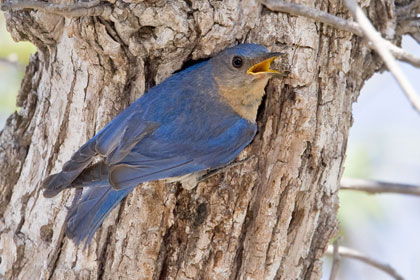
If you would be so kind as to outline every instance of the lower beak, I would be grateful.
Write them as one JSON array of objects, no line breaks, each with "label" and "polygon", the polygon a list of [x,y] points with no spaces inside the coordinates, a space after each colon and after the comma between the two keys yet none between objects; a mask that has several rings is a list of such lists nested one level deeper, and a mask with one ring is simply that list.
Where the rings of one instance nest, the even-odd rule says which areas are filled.
[{"label": "lower beak", "polygon": [[276,70],[270,69],[271,63],[278,57],[282,55],[283,55],[283,53],[277,52],[272,52],[274,53],[269,53],[265,54],[256,60],[260,62],[258,62],[250,67],[247,71],[247,74],[256,75],[264,74],[265,73],[282,74],[282,73]]}]

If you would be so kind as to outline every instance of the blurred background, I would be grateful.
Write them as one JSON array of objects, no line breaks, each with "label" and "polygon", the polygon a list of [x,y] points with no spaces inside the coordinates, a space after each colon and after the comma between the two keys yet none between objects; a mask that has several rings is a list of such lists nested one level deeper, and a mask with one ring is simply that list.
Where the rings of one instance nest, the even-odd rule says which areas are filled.
[{"label": "blurred background", "polygon": [[16,96],[20,86],[20,84],[24,74],[25,66],[28,64],[30,55],[36,51],[36,48],[30,42],[21,42],[17,43],[13,41],[9,33],[7,32],[3,12],[0,11],[0,130],[2,130],[6,120],[9,115],[18,109],[16,106]]},{"label": "blurred background", "polygon": [[[344,176],[414,184],[420,185],[420,114],[415,112],[389,72],[376,75],[365,84],[357,103],[353,106],[354,124],[351,128]],[[355,249],[375,259],[390,264],[406,279],[420,279],[420,197],[393,194],[369,195],[359,192],[341,190],[339,215],[341,244]],[[29,56],[37,50],[32,44],[25,42],[14,43],[6,29],[3,13],[0,13],[0,131],[4,127],[7,117],[16,110],[16,98]],[[338,279],[393,279],[384,273],[356,260],[342,259]],[[420,69],[416,69],[405,64],[400,64],[418,92],[420,92]],[[403,41],[403,48],[420,56],[420,45],[406,37]],[[324,266],[324,279],[328,279],[331,268],[331,260],[327,257]]]},{"label": "blurred background", "polygon": [[[344,177],[360,178],[420,185],[420,114],[415,111],[390,73],[386,72],[375,75],[367,81],[357,101],[353,106],[354,123],[351,129],[350,134],[345,165]],[[339,213],[341,244],[355,249],[377,260],[390,264],[406,279],[420,279],[420,197],[395,194],[386,194],[370,195],[359,192],[343,190],[339,192],[340,204]],[[356,260],[344,259],[340,262],[340,273],[338,279],[394,279],[384,273]],[[420,70],[403,63],[399,63],[404,72],[418,93],[420,93]],[[404,37],[402,48],[420,57],[420,46],[409,37]],[[327,260],[324,264],[324,279],[328,279],[331,266],[331,262]]]}]

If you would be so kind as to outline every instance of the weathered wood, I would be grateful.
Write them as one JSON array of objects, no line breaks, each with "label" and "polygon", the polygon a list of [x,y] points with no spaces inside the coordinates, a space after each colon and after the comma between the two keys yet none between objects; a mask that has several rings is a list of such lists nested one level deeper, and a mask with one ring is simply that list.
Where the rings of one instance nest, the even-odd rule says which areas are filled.
[{"label": "weathered wood", "polygon": [[[10,117],[0,137],[0,277],[10,279],[317,279],[321,277],[322,261],[329,240],[337,231],[336,213],[338,206],[337,190],[342,172],[348,134],[352,119],[352,106],[364,82],[382,65],[371,51],[362,45],[360,39],[347,32],[335,30],[306,18],[271,12],[253,0],[209,1],[113,1],[111,21],[95,17],[65,18],[31,10],[10,11],[6,13],[9,29],[16,40],[30,40],[38,46],[39,52],[33,56],[27,70],[18,99],[21,110]],[[191,191],[184,190],[177,185],[154,182],[141,185],[105,220],[88,249],[78,248],[62,234],[66,210],[74,194],[74,190],[68,190],[52,199],[45,199],[39,187],[41,180],[53,172],[57,172],[74,151],[144,91],[179,69],[187,60],[204,58],[238,42],[261,43],[274,51],[286,51],[291,68],[289,78],[271,81],[258,117],[259,131],[253,143],[240,155],[240,159],[250,159],[224,173],[213,176]],[[379,0],[369,8],[369,16],[385,31],[392,27],[394,14],[385,12]],[[316,7],[336,15],[349,15],[340,1],[317,1]]]}]

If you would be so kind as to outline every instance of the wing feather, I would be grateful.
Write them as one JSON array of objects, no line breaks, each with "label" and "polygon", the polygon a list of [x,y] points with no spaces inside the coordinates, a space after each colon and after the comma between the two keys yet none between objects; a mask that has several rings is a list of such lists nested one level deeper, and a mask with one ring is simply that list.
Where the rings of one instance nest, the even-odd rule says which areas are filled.
[{"label": "wing feather", "polygon": [[[176,146],[178,148],[175,152],[171,151],[170,156],[161,158],[157,157],[144,156],[141,152],[150,153],[150,151],[141,140],[135,150],[126,156],[121,162],[110,167],[109,176],[109,181],[112,187],[117,190],[132,187],[144,182],[171,177],[176,177],[206,169],[211,169],[220,167],[232,161],[246,145],[250,143],[256,132],[256,126],[242,119],[238,119],[235,123],[216,136],[197,143],[191,143],[188,139],[184,139],[184,143]],[[151,146],[165,147],[165,143],[154,143]]]},{"label": "wing feather", "polygon": [[129,154],[131,150],[142,138],[151,133],[159,127],[158,122],[146,121],[142,119],[142,113],[129,110],[123,116],[119,116],[108,125],[73,154],[72,158],[64,164],[61,172],[51,175],[45,179],[42,183],[44,190],[43,197],[53,197],[63,190],[69,187],[72,183],[86,168],[92,161],[95,155],[99,154],[106,157],[106,163],[110,165],[118,162]]}]

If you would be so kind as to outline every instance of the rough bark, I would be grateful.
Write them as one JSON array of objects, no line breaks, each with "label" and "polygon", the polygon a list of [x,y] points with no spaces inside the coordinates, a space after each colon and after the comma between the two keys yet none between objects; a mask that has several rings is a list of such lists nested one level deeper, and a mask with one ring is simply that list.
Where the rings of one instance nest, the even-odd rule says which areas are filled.
[{"label": "rough bark", "polygon": [[[352,119],[351,109],[365,80],[381,67],[376,56],[362,44],[359,38],[308,19],[269,11],[254,0],[206,1],[127,1],[112,1],[112,16],[108,19],[97,17],[66,18],[31,10],[7,12],[8,29],[16,40],[31,40],[39,49],[28,66],[17,101],[21,109],[10,117],[0,136],[0,278],[15,279],[317,279],[321,277],[322,257],[330,240],[337,231],[336,213],[338,206],[337,190],[342,171],[348,134]],[[65,207],[70,205],[75,190],[65,191],[53,199],[45,199],[39,186],[43,178],[59,170],[77,148],[146,90],[180,68],[187,61],[204,58],[238,42],[261,43],[274,51],[285,50],[292,70],[287,79],[270,81],[258,118],[259,131],[253,143],[238,157],[248,161],[210,178],[191,191],[183,190],[179,185],[154,182],[141,185],[107,218],[88,248],[76,247],[64,234]],[[363,1],[369,16],[380,30],[392,39],[395,24],[392,1]],[[350,16],[341,1],[323,0],[303,3],[344,17]]]}]

